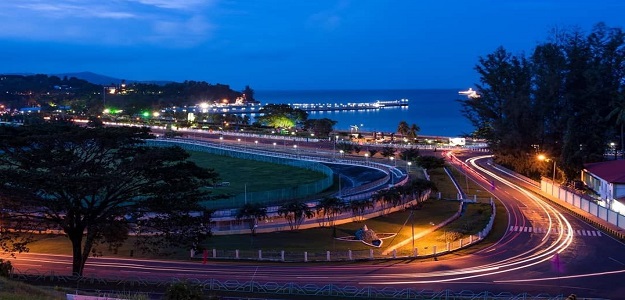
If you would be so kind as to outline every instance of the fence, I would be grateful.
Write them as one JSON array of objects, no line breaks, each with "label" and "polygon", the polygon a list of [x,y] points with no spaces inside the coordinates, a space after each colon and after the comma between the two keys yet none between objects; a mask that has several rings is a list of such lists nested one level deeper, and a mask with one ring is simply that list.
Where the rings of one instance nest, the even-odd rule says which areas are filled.
[{"label": "fence", "polygon": [[[492,213],[488,223],[483,230],[474,235],[466,236],[454,241],[447,241],[446,237],[444,243],[435,245],[427,245],[410,249],[397,250],[393,248],[391,251],[380,248],[356,251],[351,250],[345,251],[304,251],[295,253],[282,250],[250,250],[246,251],[234,250],[213,249],[207,250],[203,253],[192,253],[192,257],[198,258],[203,257],[220,260],[226,259],[245,260],[279,261],[286,262],[343,261],[407,258],[423,258],[434,257],[468,247],[484,239],[490,232],[492,228],[496,214],[494,201],[490,201]],[[429,232],[439,229],[453,221],[459,217],[462,211],[463,202],[459,202],[459,209],[453,216],[432,228]],[[362,217],[366,219],[378,216],[383,213],[389,213],[379,208],[372,208],[369,213]],[[351,216],[346,215],[334,221],[337,225],[353,221]],[[303,229],[306,228],[318,227],[319,225],[316,220],[310,220],[299,228]],[[270,231],[275,231],[275,229],[258,227],[257,232]],[[402,207],[396,207],[391,209],[396,211],[404,208]],[[415,237],[422,236],[422,234],[416,234]]]},{"label": "fence", "polygon": [[[625,240],[625,233],[621,229],[625,229],[625,215],[620,214],[617,212],[605,207],[601,206],[598,204],[558,185],[554,185],[552,181],[541,180],[541,190],[545,193],[561,201],[565,202],[586,212],[619,228],[619,231],[597,224],[604,230],[610,233],[614,236],[622,240]],[[583,215],[579,216],[586,219]]]},{"label": "fence", "polygon": [[333,171],[328,167],[319,163],[276,156],[261,155],[253,152],[243,151],[201,142],[194,142],[179,140],[147,140],[148,145],[157,146],[161,147],[174,145],[179,146],[186,150],[206,152],[218,155],[223,155],[242,159],[253,160],[277,164],[287,165],[319,172],[325,175],[324,179],[319,180],[315,182],[296,186],[289,188],[266,191],[252,192],[236,195],[227,199],[213,200],[205,202],[206,208],[216,209],[240,207],[245,203],[247,199],[252,199],[255,203],[270,204],[289,199],[301,198],[317,194],[333,185]]},{"label": "fence", "polygon": [[567,296],[559,295],[500,292],[461,290],[435,290],[399,287],[326,284],[288,282],[270,282],[187,278],[171,277],[173,278],[119,277],[100,278],[76,276],[66,276],[50,274],[43,274],[37,271],[30,273],[16,271],[10,276],[14,279],[26,282],[35,283],[45,282],[47,284],[68,285],[78,289],[97,289],[101,295],[114,295],[120,291],[126,292],[130,290],[148,291],[152,294],[156,291],[164,291],[170,284],[178,282],[186,282],[201,287],[205,293],[214,292],[230,292],[241,294],[294,296],[309,298],[325,297],[365,299],[397,299],[480,300],[508,300],[512,299],[525,300],[565,300]]}]

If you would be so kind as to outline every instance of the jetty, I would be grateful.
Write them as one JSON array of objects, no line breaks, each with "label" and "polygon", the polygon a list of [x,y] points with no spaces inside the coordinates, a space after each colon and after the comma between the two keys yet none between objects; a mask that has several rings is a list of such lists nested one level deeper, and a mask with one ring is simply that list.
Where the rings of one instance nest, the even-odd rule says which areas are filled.
[{"label": "jetty", "polygon": [[344,103],[298,103],[288,104],[292,107],[296,109],[300,109],[306,111],[336,111],[359,110],[376,110],[385,108],[400,107],[408,107],[408,99],[400,99],[398,100],[393,100],[383,101],[379,100],[374,102],[366,102]]}]

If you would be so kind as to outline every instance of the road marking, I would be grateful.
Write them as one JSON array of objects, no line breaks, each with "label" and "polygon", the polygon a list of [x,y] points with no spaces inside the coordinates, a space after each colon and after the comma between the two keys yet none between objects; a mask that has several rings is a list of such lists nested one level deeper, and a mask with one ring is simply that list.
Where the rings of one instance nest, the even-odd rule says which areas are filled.
[{"label": "road marking", "polygon": [[[509,231],[514,232],[540,233],[547,233],[548,228],[533,227],[519,226],[510,226]],[[600,237],[602,236],[601,232],[597,230],[588,230],[578,229],[572,231],[573,235],[579,236]],[[558,234],[558,230],[554,227],[551,231],[551,234]]]},{"label": "road marking", "polygon": [[608,258],[622,265],[625,265],[625,263],[623,263],[611,257]]}]

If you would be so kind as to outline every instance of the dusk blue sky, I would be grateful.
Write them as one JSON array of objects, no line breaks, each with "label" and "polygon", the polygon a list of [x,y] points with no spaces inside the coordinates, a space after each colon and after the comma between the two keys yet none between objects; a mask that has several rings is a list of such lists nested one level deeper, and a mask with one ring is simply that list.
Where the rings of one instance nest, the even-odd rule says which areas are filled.
[{"label": "dusk blue sky", "polygon": [[128,80],[191,80],[228,84],[234,89],[241,90],[248,85],[257,90],[278,89],[367,89],[424,88],[462,88],[471,86],[479,80],[474,68],[480,56],[485,56],[501,45],[513,53],[529,52],[540,42],[546,41],[553,27],[568,28],[576,26],[588,33],[597,22],[603,22],[612,27],[625,27],[625,1],[619,0],[530,0],[448,0],[351,0],[107,0],[1,0],[0,5],[0,73],[41,73],[46,74],[87,71]]}]

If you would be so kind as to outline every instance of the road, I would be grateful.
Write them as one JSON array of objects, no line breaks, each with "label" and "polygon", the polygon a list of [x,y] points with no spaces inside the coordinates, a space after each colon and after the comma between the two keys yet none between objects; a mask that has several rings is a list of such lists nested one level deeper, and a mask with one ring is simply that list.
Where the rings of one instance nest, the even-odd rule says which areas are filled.
[{"label": "road", "polygon": [[[248,261],[236,262],[210,261],[207,265],[197,261],[189,262],[142,260],[107,258],[89,258],[83,275],[97,277],[186,278],[230,280],[244,282],[248,281],[307,284],[332,284],[362,287],[366,286],[436,290],[462,290],[499,292],[560,295],[576,294],[584,297],[622,299],[625,294],[625,286],[621,285],[625,277],[625,245],[571,215],[535,194],[532,186],[487,164],[489,157],[469,158],[472,154],[462,158],[473,172],[466,172],[487,190],[494,186],[492,192],[505,206],[509,216],[508,230],[501,240],[494,244],[463,256],[450,255],[438,260],[403,260],[360,262],[338,262],[331,264],[307,263],[292,263],[286,264]],[[22,272],[53,272],[57,274],[69,274],[71,269],[71,257],[40,254],[19,254],[13,263]]]}]

